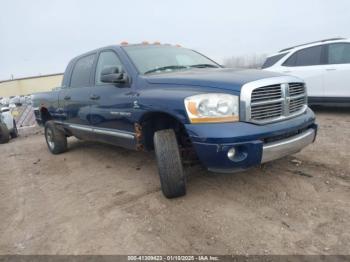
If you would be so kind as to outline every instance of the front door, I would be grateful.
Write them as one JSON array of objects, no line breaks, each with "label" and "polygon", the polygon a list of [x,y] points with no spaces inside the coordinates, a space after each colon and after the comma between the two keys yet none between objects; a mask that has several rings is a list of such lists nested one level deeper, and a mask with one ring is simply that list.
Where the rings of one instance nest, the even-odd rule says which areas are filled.
[{"label": "front door", "polygon": [[283,73],[284,73],[298,77],[302,79],[306,82],[308,96],[314,98],[322,98],[324,95],[324,80],[325,70],[327,65],[324,64],[324,49],[322,45],[317,45],[319,46],[315,46],[302,49],[296,52],[287,59],[282,66],[284,67]]},{"label": "front door", "polygon": [[95,78],[95,84],[92,90],[91,96],[92,98],[91,102],[89,120],[94,129],[95,136],[102,141],[127,147],[134,147],[134,126],[131,118],[134,108],[134,94],[129,83],[123,83],[119,84],[113,83],[103,83],[101,80],[101,71],[106,68],[114,67],[118,67],[120,72],[125,70],[119,58],[115,52],[111,50],[101,51],[99,55],[96,67]]},{"label": "front door", "polygon": [[344,100],[350,100],[350,43],[336,43],[328,45],[328,50],[327,54],[328,58],[328,64],[326,69],[325,78],[325,96],[328,98],[335,98],[334,102]]}]

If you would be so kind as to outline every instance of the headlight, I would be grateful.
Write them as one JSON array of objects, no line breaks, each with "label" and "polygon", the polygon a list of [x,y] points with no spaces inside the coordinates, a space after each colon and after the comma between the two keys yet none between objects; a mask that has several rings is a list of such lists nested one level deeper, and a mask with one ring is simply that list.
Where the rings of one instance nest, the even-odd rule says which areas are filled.
[{"label": "headlight", "polygon": [[207,123],[230,122],[239,121],[239,100],[238,96],[226,94],[214,93],[210,93],[206,94],[195,95],[190,97],[185,98],[185,105],[187,113],[191,123]]}]

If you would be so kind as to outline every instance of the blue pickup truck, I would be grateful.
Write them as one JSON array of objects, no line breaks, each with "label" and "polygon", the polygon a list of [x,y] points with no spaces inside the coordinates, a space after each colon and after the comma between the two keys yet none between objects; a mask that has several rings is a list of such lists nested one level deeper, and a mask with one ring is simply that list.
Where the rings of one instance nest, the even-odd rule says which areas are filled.
[{"label": "blue pickup truck", "polygon": [[211,172],[233,172],[242,170],[298,152],[315,140],[317,129],[314,114],[307,105],[306,87],[303,81],[297,78],[259,70],[248,70],[224,68],[214,61],[195,51],[178,46],[145,43],[143,44],[124,44],[97,49],[74,58],[68,65],[63,77],[62,86],[50,92],[36,94],[33,98],[37,122],[45,127],[45,137],[49,149],[54,155],[67,151],[67,137],[74,136],[80,139],[104,142],[136,150],[155,151],[163,194],[169,198],[178,197],[186,194],[186,179],[183,169],[183,161],[196,159]]}]

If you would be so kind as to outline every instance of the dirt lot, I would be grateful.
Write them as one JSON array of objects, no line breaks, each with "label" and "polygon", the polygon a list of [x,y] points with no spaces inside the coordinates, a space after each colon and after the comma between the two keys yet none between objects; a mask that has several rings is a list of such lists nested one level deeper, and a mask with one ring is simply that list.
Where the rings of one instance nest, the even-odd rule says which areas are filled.
[{"label": "dirt lot", "polygon": [[0,145],[0,254],[183,254],[187,253],[234,254],[350,254],[350,110],[318,109],[317,115],[320,128],[317,142],[299,154],[241,173],[229,175],[212,174],[199,167],[193,167],[187,170],[189,177],[187,197],[171,200],[162,197],[153,154],[134,152],[106,145],[70,139],[69,152],[58,156],[51,155],[48,151],[41,131],[30,135],[23,135],[7,144]]}]

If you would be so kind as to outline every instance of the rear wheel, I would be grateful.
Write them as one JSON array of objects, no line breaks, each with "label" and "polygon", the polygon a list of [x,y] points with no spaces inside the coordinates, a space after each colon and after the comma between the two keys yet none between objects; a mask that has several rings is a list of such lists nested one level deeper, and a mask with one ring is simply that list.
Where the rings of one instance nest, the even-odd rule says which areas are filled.
[{"label": "rear wheel", "polygon": [[53,121],[47,121],[45,124],[45,138],[49,149],[51,153],[55,154],[59,154],[65,152],[67,149],[67,140],[66,136],[64,132],[58,129]]},{"label": "rear wheel", "polygon": [[160,179],[162,191],[164,195],[168,198],[173,198],[182,196],[186,194],[186,181],[184,173],[178,145],[176,137],[174,130],[170,129],[166,129],[155,132],[154,137],[154,145]]},{"label": "rear wheel", "polygon": [[13,129],[10,134],[12,138],[17,138],[18,136],[18,131],[15,120],[13,120]]},{"label": "rear wheel", "polygon": [[7,127],[4,123],[0,123],[0,144],[7,143],[9,142],[10,136],[9,131]]}]

